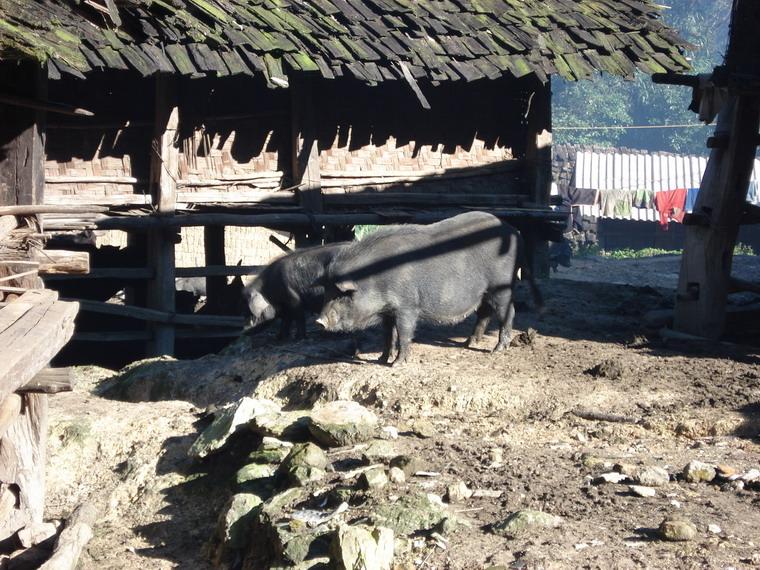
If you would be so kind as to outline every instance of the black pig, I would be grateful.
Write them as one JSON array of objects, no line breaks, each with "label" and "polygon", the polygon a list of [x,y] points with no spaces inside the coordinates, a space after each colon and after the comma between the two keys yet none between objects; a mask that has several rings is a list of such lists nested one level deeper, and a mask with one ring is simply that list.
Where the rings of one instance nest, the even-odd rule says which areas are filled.
[{"label": "black pig", "polygon": [[495,314],[500,324],[499,339],[494,351],[504,350],[509,340],[514,314],[512,295],[519,267],[531,288],[536,304],[542,306],[541,295],[529,270],[523,262],[523,239],[515,228],[491,214],[483,212],[468,212],[425,227],[413,225],[381,230],[343,248],[328,267],[325,283],[325,305],[317,323],[328,330],[353,331],[382,323],[385,329],[385,348],[380,360],[387,363],[396,342],[399,350],[394,365],[407,361],[418,319],[440,323],[457,323],[477,310],[477,323],[468,344],[481,339],[491,315]]},{"label": "black pig", "polygon": [[343,243],[325,245],[297,250],[273,261],[244,289],[243,296],[251,315],[251,325],[255,326],[278,317],[282,320],[278,338],[283,339],[289,336],[292,320],[296,321],[296,338],[305,338],[305,312],[317,313],[321,310],[324,298],[324,287],[318,281],[325,276],[326,267],[347,244]]}]

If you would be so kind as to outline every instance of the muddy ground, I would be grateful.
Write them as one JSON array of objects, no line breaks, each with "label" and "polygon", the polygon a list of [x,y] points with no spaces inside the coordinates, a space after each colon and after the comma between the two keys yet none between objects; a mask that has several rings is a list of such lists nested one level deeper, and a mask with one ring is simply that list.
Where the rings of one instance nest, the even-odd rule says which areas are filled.
[{"label": "muddy ground", "polygon": [[[675,477],[691,459],[731,466],[741,473],[760,466],[760,349],[731,346],[663,344],[656,333],[642,328],[642,316],[647,310],[671,307],[679,260],[672,258],[626,261],[595,258],[578,261],[541,283],[548,310],[541,316],[531,310],[527,292],[520,291],[515,333],[535,329],[534,341],[495,355],[488,353],[496,341],[494,331],[474,350],[460,346],[473,324],[471,319],[457,327],[422,327],[409,364],[397,370],[373,363],[380,351],[378,334],[363,335],[360,358],[351,360],[351,339],[313,332],[304,342],[276,343],[271,332],[238,341],[223,353],[195,361],[139,363],[120,375],[103,369],[79,368],[76,391],[51,398],[48,517],[62,517],[87,497],[100,505],[103,516],[83,556],[80,568],[207,568],[206,546],[221,508],[232,492],[230,482],[246,443],[201,463],[189,459],[186,452],[216,408],[248,395],[271,398],[294,410],[333,399],[353,399],[372,409],[385,425],[397,427],[402,435],[392,443],[402,452],[415,455],[438,477],[414,477],[404,485],[378,490],[377,503],[419,489],[442,496],[447,485],[462,480],[472,489],[503,491],[500,498],[472,498],[450,507],[471,524],[451,532],[446,550],[427,542],[397,557],[401,568],[482,568],[495,565],[517,568],[760,568],[760,491],[712,483],[688,483],[674,479],[648,499],[631,495],[626,485],[593,483],[593,478],[617,462],[665,467]],[[488,528],[515,510],[535,508],[562,517],[562,525],[510,538],[495,535]],[[662,542],[654,531],[667,515],[680,514],[696,524],[697,538],[683,543]],[[736,261],[736,273],[749,278],[760,273],[760,259],[744,256]],[[581,410],[624,416],[633,423],[586,420],[572,413]],[[622,373],[605,376],[588,372],[595,366],[609,361]],[[418,437],[410,429],[423,419],[433,426],[429,437]],[[330,451],[336,469],[341,470],[352,450]]]}]

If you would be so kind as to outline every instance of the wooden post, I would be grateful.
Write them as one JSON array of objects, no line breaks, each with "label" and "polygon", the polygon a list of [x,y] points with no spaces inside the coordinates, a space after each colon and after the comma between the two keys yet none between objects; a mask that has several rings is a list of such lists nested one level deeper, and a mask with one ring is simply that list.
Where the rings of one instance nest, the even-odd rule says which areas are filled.
[{"label": "wooden post", "polygon": [[[311,81],[293,76],[291,83],[292,168],[293,185],[301,185],[298,191],[299,203],[306,213],[321,213],[323,209],[319,160],[317,117],[313,99],[313,90]],[[296,247],[321,243],[321,231],[313,227],[311,231],[296,233]]]},{"label": "wooden post", "polygon": [[[712,149],[693,212],[701,215],[709,222],[705,225],[690,225],[686,227],[686,235],[677,291],[674,327],[677,331],[715,340],[723,334],[727,296],[729,290],[733,253],[756,151],[760,121],[760,97],[756,93],[732,96],[719,114],[715,137],[728,137],[728,146]],[[754,59],[760,44],[756,30],[760,23],[760,7],[757,2],[746,0],[735,0],[725,68],[729,73],[744,73],[755,70]]]},{"label": "wooden post", "polygon": [[[0,205],[29,204],[39,204],[43,203],[44,181],[44,154],[46,113],[42,110],[25,109],[0,104]],[[47,99],[47,75],[45,69],[30,62],[20,64],[10,63],[0,65],[0,81],[14,86],[19,92],[35,98]]]},{"label": "wooden post", "polygon": [[[226,265],[225,251],[225,226],[206,226],[204,229],[204,239],[205,261],[206,266],[222,266]],[[207,304],[214,308],[222,306],[223,298],[227,281],[226,276],[206,276],[206,288]]]},{"label": "wooden post", "polygon": [[[176,205],[176,182],[179,177],[179,151],[175,143],[179,122],[179,111],[177,105],[177,88],[172,78],[158,75],[156,79],[155,106],[155,130],[151,151],[151,183],[154,205],[159,216],[174,214]],[[147,306],[152,309],[173,313],[175,309],[175,246],[178,241],[178,233],[177,229],[164,228],[151,230],[148,234],[148,266],[154,268],[154,278],[148,283]],[[173,325],[164,323],[153,323],[152,328],[152,339],[148,345],[148,355],[153,356],[174,353],[175,332]]]},{"label": "wooden post", "polygon": [[[545,84],[538,83],[530,100],[527,118],[527,142],[525,155],[526,167],[526,181],[531,199],[535,203],[540,206],[548,206],[551,192],[552,164],[551,147],[552,143],[551,86],[550,80]],[[539,231],[529,231],[525,236],[527,247],[531,250],[530,257],[535,275],[539,277],[549,277],[548,241],[541,236]]]}]

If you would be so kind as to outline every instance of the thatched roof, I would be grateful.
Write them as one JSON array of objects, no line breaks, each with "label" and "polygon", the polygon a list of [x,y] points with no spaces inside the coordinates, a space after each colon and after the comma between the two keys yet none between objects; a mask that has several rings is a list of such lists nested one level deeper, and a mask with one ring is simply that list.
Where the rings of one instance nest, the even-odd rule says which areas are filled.
[{"label": "thatched roof", "polygon": [[316,73],[327,78],[348,75],[372,84],[401,77],[400,62],[404,62],[414,78],[437,82],[535,74],[542,80],[555,73],[570,79],[586,78],[597,70],[630,78],[637,68],[647,73],[684,70],[689,66],[681,53],[687,44],[661,22],[658,9],[648,0],[12,0],[0,3],[0,58],[50,59],[54,64],[52,72],[82,74],[94,69],[133,69],[145,76],[160,72],[188,75],[265,75],[271,85],[285,85],[292,71]]}]

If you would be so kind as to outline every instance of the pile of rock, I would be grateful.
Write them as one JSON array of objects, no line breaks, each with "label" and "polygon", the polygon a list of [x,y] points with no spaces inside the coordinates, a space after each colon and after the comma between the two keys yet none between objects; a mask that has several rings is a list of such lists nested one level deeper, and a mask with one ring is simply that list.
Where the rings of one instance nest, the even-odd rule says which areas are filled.
[{"label": "pile of rock", "polygon": [[208,556],[216,566],[250,569],[280,567],[313,568],[322,565],[349,569],[390,569],[395,555],[411,548],[411,535],[427,534],[437,541],[458,522],[439,496],[411,491],[401,484],[421,471],[422,467],[415,458],[398,454],[392,441],[385,439],[398,434],[392,429],[381,429],[376,415],[355,402],[335,401],[310,410],[286,411],[270,400],[245,398],[217,412],[213,421],[200,435],[190,450],[190,455],[199,461],[222,452],[232,438],[248,438],[256,446],[245,458],[236,473],[232,495],[220,515],[215,534],[207,545]]}]

